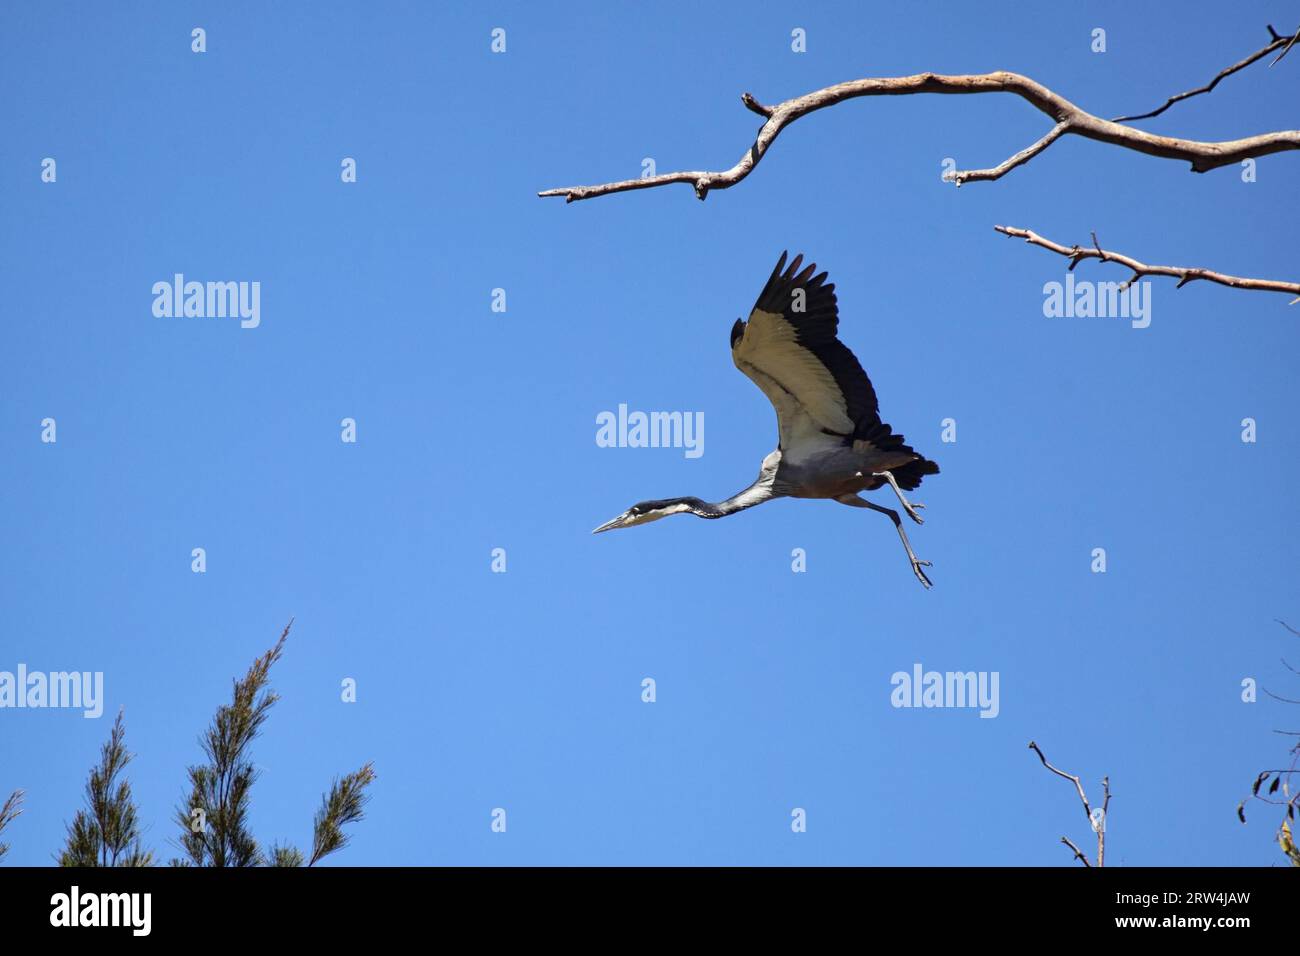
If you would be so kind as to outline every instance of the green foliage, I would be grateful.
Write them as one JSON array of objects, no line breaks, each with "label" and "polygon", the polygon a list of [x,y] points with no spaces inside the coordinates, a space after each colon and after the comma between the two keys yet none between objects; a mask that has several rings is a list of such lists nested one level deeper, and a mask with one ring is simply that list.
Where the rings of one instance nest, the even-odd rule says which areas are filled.
[{"label": "green foliage", "polygon": [[85,790],[86,808],[78,811],[67,831],[65,847],[58,857],[60,866],[81,867],[149,866],[152,862],[152,852],[141,847],[138,817],[129,782],[119,778],[132,757],[125,747],[123,713],[119,711],[108,740],[101,748],[100,763],[91,769]]},{"label": "green foliage", "polygon": [[[207,763],[188,767],[189,799],[177,808],[175,819],[182,830],[178,843],[185,856],[170,862],[177,866],[301,866],[305,862],[303,852],[289,845],[274,845],[264,852],[248,827],[249,795],[258,774],[249,755],[251,745],[260,733],[271,708],[280,698],[269,686],[269,670],[281,658],[292,620],[272,648],[255,660],[243,678],[235,681],[230,705],[222,705],[200,740]],[[370,763],[360,770],[335,781],[316,816],[312,865],[327,854],[348,845],[342,826],[362,820],[367,788],[375,776]]]},{"label": "green foliage", "polygon": [[208,763],[188,767],[190,796],[188,803],[177,808],[177,820],[182,829],[181,846],[192,865],[220,867],[257,866],[262,860],[257,843],[247,826],[249,792],[258,775],[247,753],[279,696],[269,688],[269,668],[280,659],[292,621],[273,648],[256,659],[243,678],[234,682],[231,705],[222,705],[200,740]]},{"label": "green foliage", "polygon": [[1279,845],[1290,860],[1292,865],[1300,868],[1300,850],[1292,840],[1292,833],[1289,821],[1284,820],[1279,830],[1278,837]]},{"label": "green foliage", "polygon": [[[22,805],[25,791],[19,789],[12,792],[0,808],[0,835],[13,820],[22,813]],[[9,850],[9,844],[0,842],[0,860],[2,860]]]},{"label": "green foliage", "polygon": [[295,847],[274,845],[269,855],[268,865],[274,867],[301,867],[304,863],[303,853]]},{"label": "green foliage", "polygon": [[[281,658],[292,620],[273,647],[255,660],[243,678],[234,681],[231,704],[221,706],[199,740],[207,762],[187,768],[189,799],[177,808],[175,818],[182,831],[177,843],[184,856],[168,861],[172,867],[310,866],[349,843],[343,827],[361,820],[369,797],[366,790],[376,777],[371,764],[334,781],[314,819],[313,853],[308,863],[302,851],[290,845],[273,845],[264,852],[248,827],[250,791],[258,776],[249,753],[279,695],[269,687],[270,668]],[[75,814],[58,860],[62,867],[151,866],[154,855],[141,847],[139,823],[130,785],[121,775],[133,757],[124,746],[124,716],[119,712],[107,743],[103,745],[99,764],[91,769],[85,792],[86,807]],[[0,834],[22,811],[23,791],[17,790],[0,806]],[[9,850],[8,845],[0,842],[0,859]]]},{"label": "green foliage", "polygon": [[334,781],[330,791],[324,798],[314,820],[313,854],[309,865],[313,865],[326,855],[347,846],[349,839],[343,832],[342,827],[363,819],[365,806],[369,799],[366,789],[375,777],[372,764],[368,762],[359,770]]}]

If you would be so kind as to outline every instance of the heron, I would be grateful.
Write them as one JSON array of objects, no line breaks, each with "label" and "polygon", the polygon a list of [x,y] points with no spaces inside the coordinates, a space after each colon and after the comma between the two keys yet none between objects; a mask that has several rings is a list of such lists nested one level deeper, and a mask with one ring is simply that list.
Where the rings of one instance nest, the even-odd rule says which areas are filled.
[{"label": "heron", "polygon": [[837,337],[839,319],[834,285],[811,263],[802,269],[802,253],[787,265],[787,252],[783,252],[749,315],[748,322],[737,318],[730,335],[733,363],[766,395],[777,413],[778,447],[764,458],[756,481],[724,501],[710,502],[691,496],[641,501],[593,530],[593,534],[645,524],[676,514],[690,514],[709,519],[723,518],[779,497],[825,499],[886,514],[895,526],[914,574],[925,588],[933,586],[924,569],[932,564],[915,556],[898,512],[861,497],[861,493],[889,486],[906,514],[920,525],[922,504],[909,501],[903,492],[917,489],[924,476],[939,473],[938,465],[915,451],[880,418],[876,392],[857,358]]}]

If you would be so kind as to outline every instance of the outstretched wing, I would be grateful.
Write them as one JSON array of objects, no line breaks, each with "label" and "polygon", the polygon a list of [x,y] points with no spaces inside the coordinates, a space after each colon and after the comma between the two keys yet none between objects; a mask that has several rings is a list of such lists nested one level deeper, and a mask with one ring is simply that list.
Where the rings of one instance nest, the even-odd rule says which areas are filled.
[{"label": "outstretched wing", "polygon": [[834,285],[826,283],[827,273],[816,274],[814,263],[800,271],[803,257],[798,254],[787,269],[784,251],[745,323],[738,319],[731,332],[732,360],[766,395],[777,411],[780,448],[787,459],[799,460],[818,448],[850,441],[858,429],[879,424],[878,401],[869,379],[852,352],[836,337],[838,318]]}]

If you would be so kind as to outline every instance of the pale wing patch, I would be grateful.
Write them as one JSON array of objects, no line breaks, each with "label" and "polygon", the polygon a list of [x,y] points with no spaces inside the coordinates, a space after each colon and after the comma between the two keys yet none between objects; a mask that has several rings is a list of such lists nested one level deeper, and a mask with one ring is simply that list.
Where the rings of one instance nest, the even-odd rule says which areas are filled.
[{"label": "pale wing patch", "polygon": [[[772,392],[773,387],[785,392],[784,403],[789,404],[791,395],[818,430],[822,428],[841,434],[851,434],[855,426],[848,416],[846,403],[834,378],[813,353],[798,344],[795,331],[782,315],[753,309],[742,338],[733,351],[733,358],[738,367],[756,382],[781,413],[782,404]],[[757,377],[750,370],[762,373]]]},{"label": "pale wing patch", "polygon": [[766,395],[777,413],[780,445],[783,460],[791,464],[796,464],[825,449],[839,445],[839,439],[826,434],[793,396],[763,372],[746,363],[737,361],[737,365]]}]

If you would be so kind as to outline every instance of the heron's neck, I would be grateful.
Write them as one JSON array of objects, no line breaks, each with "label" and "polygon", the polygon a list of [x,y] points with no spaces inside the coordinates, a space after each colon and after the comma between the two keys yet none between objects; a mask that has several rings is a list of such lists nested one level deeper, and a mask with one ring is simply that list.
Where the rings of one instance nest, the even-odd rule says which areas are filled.
[{"label": "heron's neck", "polygon": [[752,484],[740,492],[720,502],[706,502],[696,498],[683,498],[682,503],[688,506],[690,511],[703,518],[720,518],[765,502],[777,496],[773,490],[772,476],[764,473]]}]

